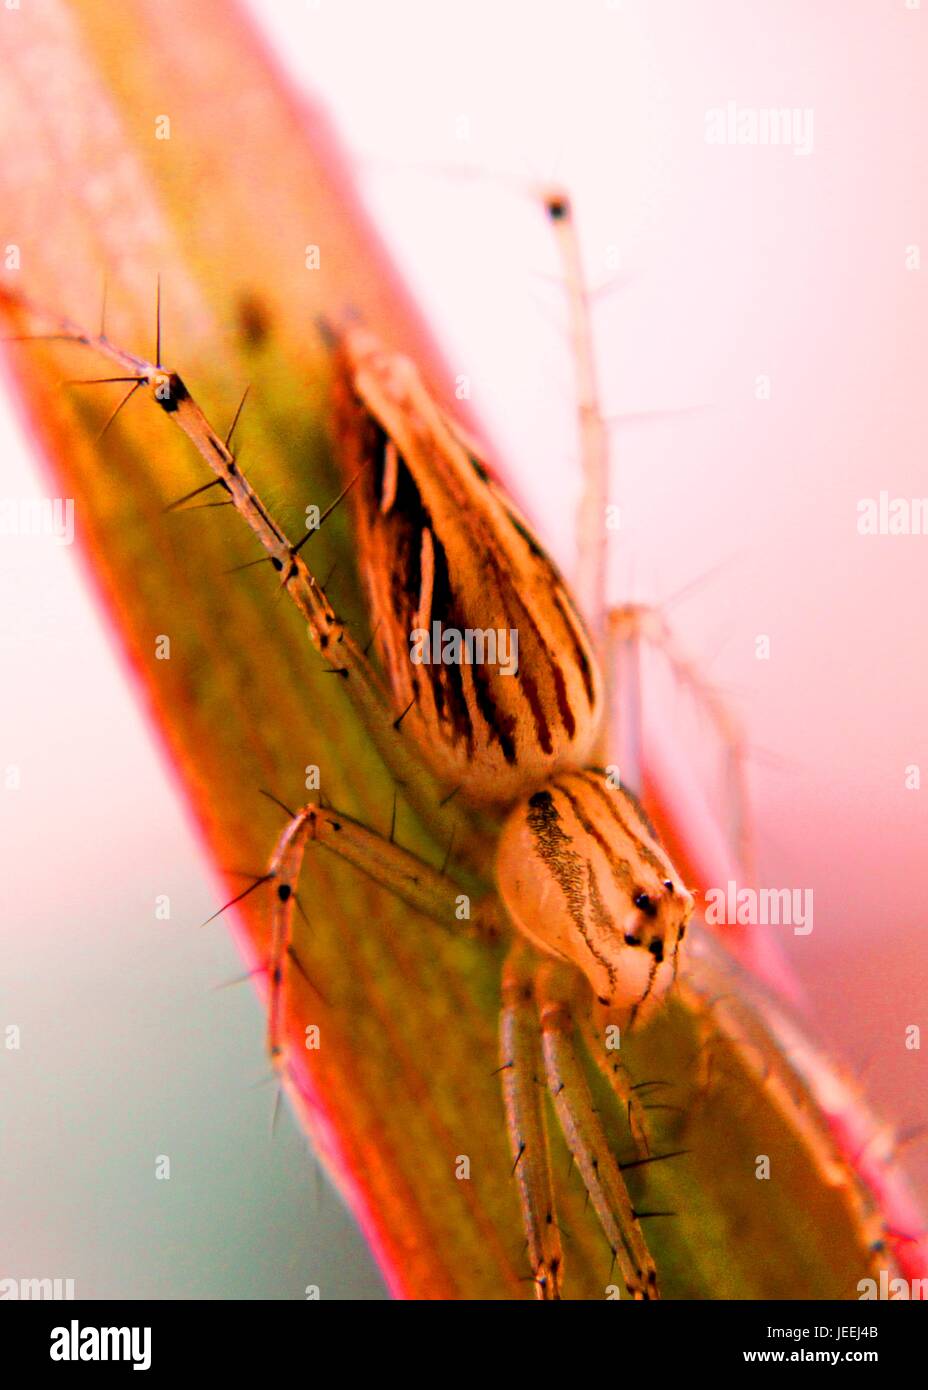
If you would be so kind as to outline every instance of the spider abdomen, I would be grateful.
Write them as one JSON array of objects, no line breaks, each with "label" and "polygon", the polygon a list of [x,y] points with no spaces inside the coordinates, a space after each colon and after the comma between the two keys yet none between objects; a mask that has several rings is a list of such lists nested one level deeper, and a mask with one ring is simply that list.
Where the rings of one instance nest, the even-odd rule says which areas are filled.
[{"label": "spider abdomen", "polygon": [[436,405],[409,360],[384,352],[370,334],[355,328],[342,338],[335,429],[346,476],[358,479],[352,490],[360,565],[367,590],[378,649],[399,712],[404,710],[433,772],[478,804],[508,805],[564,768],[583,766],[591,755],[602,717],[602,684],[586,629],[557,570],[457,426]]}]

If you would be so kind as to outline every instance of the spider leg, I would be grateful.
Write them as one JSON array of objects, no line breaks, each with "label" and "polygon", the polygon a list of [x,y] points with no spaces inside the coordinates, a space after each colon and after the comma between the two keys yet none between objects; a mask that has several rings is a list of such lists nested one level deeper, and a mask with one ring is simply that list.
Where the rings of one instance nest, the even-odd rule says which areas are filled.
[{"label": "spider leg", "polygon": [[445,872],[433,868],[418,857],[343,814],[330,809],[308,804],[294,815],[278,838],[267,874],[275,889],[268,968],[268,1049],[273,1062],[278,1063],[284,1054],[282,1021],[285,966],[293,938],[294,911],[297,906],[297,888],[308,840],[317,843],[367,874],[411,907],[446,928],[495,942],[500,931],[490,902],[479,905],[476,920],[461,920],[458,915],[463,887]]},{"label": "spider leg", "polygon": [[609,477],[609,447],[608,426],[600,406],[589,296],[585,281],[580,245],[569,197],[555,190],[546,190],[542,199],[555,235],[566,291],[570,334],[576,378],[578,425],[584,489],[577,516],[577,563],[574,587],[587,622],[595,650],[602,663],[605,642],[607,544],[606,511]]},{"label": "spider leg", "polygon": [[641,1097],[636,1091],[630,1074],[620,1059],[618,1050],[607,1050],[604,1034],[598,1029],[589,1011],[577,1011],[575,1017],[591,1057],[599,1070],[610,1086],[626,1116],[638,1157],[650,1156],[650,1145],[645,1112]]},{"label": "spider leg", "polygon": [[617,1163],[594,1105],[575,1043],[575,1031],[570,999],[570,987],[565,988],[563,967],[546,963],[537,971],[536,984],[541,1011],[543,1053],[549,1086],[560,1124],[629,1293],[636,1300],[659,1298],[656,1270]]},{"label": "spider leg", "polygon": [[538,1019],[533,981],[534,963],[526,946],[516,941],[504,965],[500,1027],[500,1054],[503,1097],[524,1227],[527,1234],[529,1259],[539,1300],[559,1300],[563,1259],[559,1231],[557,1227],[544,1110],[544,1075],[538,1040]]},{"label": "spider leg", "polygon": [[[293,545],[239,467],[228,442],[213,427],[177,373],[120,348],[106,338],[84,330],[70,320],[41,311],[20,296],[0,290],[6,300],[28,314],[38,317],[51,331],[35,334],[31,338],[75,343],[89,348],[115,364],[123,375],[118,378],[146,388],[149,395],[190,440],[215,475],[215,479],[262,546],[267,561],[280,577],[280,584],[305,620],[311,642],[330,671],[340,676],[395,779],[417,806],[435,805],[435,785],[430,775],[424,770],[414,734],[401,727],[408,714],[412,725],[416,710],[395,710],[387,684],[333,610],[323,587],[305,563],[301,551],[310,533]],[[28,334],[16,340],[29,341]]]},{"label": "spider leg", "polygon": [[[744,970],[707,928],[696,922],[686,971],[681,972],[680,993],[693,1014],[708,1021],[703,1035],[717,1041],[720,1049],[735,1051],[739,1064],[788,1122],[789,1127],[831,1187],[842,1188],[877,1270],[881,1257],[882,1214],[873,1181],[866,1176],[859,1161],[863,1146],[877,1138],[880,1131],[874,1118],[858,1108],[859,1094],[854,1084],[835,1071],[805,1034],[789,1011],[750,971]],[[708,1101],[708,1089],[717,1071],[710,1055],[702,1069],[700,1102]],[[849,1134],[855,1133],[855,1148],[849,1148]]]},{"label": "spider leg", "polygon": [[596,371],[590,294],[585,281],[580,246],[569,197],[552,189],[544,195],[544,204],[554,230],[565,282],[576,377],[579,438],[584,489],[577,517],[577,569],[574,586],[606,679],[606,711],[622,711],[617,730],[604,721],[597,752],[598,761],[617,760],[625,785],[642,790],[642,731],[640,665],[641,641],[646,640],[663,650],[677,679],[687,688],[717,730],[724,750],[729,843],[740,872],[751,882],[754,877],[744,766],[745,754],[742,732],[726,703],[677,644],[662,612],[634,604],[609,609],[607,602],[608,534],[606,520],[610,481],[609,419],[602,412]]},{"label": "spider leg", "polygon": [[613,731],[615,756],[622,771],[622,781],[640,789],[642,781],[640,664],[642,645],[647,643],[663,653],[675,678],[688,691],[714,728],[724,751],[724,777],[727,818],[726,835],[740,872],[752,882],[752,842],[745,769],[746,753],[744,734],[723,696],[701,674],[697,665],[680,646],[664,613],[657,607],[640,604],[626,604],[609,609],[607,628],[607,657],[606,661],[607,709],[620,712],[618,731]]}]

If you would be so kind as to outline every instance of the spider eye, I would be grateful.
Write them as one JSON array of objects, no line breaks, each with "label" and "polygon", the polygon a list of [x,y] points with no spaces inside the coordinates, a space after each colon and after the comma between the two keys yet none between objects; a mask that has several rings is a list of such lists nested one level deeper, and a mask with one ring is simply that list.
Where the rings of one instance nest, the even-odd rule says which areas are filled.
[{"label": "spider eye", "polygon": [[655,903],[647,893],[641,892],[636,895],[634,899],[634,906],[649,916],[656,916],[657,910]]}]

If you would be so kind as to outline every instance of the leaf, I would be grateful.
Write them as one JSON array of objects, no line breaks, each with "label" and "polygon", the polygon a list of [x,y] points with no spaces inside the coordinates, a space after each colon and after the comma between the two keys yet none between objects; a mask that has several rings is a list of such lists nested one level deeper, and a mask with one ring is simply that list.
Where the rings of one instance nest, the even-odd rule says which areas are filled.
[{"label": "leaf", "polygon": [[[34,303],[93,325],[106,275],[108,338],[140,352],[154,353],[155,283],[161,274],[163,360],[178,369],[214,423],[231,420],[245,385],[251,390],[237,435],[245,469],[291,536],[300,534],[307,505],[327,506],[341,487],[327,431],[328,356],[318,317],[355,311],[394,348],[409,352],[439,389],[446,379],[433,345],[359,205],[322,114],[289,93],[240,14],[225,3],[130,0],[117,8],[51,0],[3,24],[2,187],[7,241],[20,246],[21,268],[5,280]],[[267,564],[231,573],[260,555],[233,509],[163,510],[210,478],[185,439],[140,393],[96,443],[124,386],[61,388],[64,379],[107,373],[78,345],[33,342],[9,348],[10,371],[59,491],[76,499],[77,530],[97,588],[217,866],[264,868],[284,817],[259,789],[295,806],[305,801],[305,768],[317,764],[330,802],[386,832],[394,788],[342,689],[321,666]],[[359,1218],[396,1295],[501,1299],[532,1296],[496,1072],[500,957],[418,919],[370,881],[320,853],[305,871],[289,1031],[301,1059],[290,1096]],[[655,1154],[689,1152],[626,1171],[637,1209],[676,1212],[647,1222],[666,1297],[855,1297],[885,1222],[815,1097],[809,1077],[831,1075],[816,1058],[791,1071],[769,1002],[737,973],[732,988],[746,1001],[727,1018],[713,995],[714,981],[736,970],[704,944],[705,976],[623,1054],[654,1108]],[[567,1234],[568,1297],[604,1297],[612,1260],[559,1138],[554,1145],[560,1223]],[[340,510],[312,541],[312,561],[359,640],[367,638],[347,516]],[[453,806],[421,822],[400,803],[399,839],[439,864],[454,822]],[[258,886],[236,909],[239,939],[250,969],[267,959],[268,891]],[[597,1095],[619,1156],[632,1158],[623,1116],[603,1082]],[[5,296],[2,309],[12,332],[34,332],[35,319]],[[770,1154],[776,1181],[755,1179],[756,1155]],[[859,1117],[858,1137],[870,1122],[853,1096],[841,1114]],[[301,1046],[306,1025],[319,1025],[320,1048]],[[170,660],[157,660],[156,640],[170,637]],[[455,1177],[460,1155],[470,1158],[470,1179]],[[306,268],[310,246],[319,247],[320,270]],[[241,893],[241,878],[228,878],[228,897]],[[904,1200],[889,1181],[889,1206]]]}]

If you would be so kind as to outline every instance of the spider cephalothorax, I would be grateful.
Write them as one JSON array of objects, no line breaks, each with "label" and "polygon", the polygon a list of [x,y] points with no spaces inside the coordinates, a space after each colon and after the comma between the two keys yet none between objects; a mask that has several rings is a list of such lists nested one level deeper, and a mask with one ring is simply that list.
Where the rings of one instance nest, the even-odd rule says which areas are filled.
[{"label": "spider cephalothorax", "polygon": [[564,774],[514,807],[504,826],[497,851],[497,883],[510,918],[536,947],[580,967],[602,1005],[626,1014],[632,1026],[664,998],[677,973],[679,949],[694,903],[648,824],[635,797],[598,770]]}]

